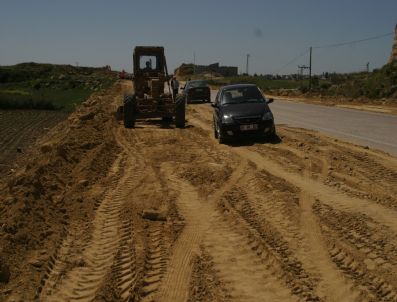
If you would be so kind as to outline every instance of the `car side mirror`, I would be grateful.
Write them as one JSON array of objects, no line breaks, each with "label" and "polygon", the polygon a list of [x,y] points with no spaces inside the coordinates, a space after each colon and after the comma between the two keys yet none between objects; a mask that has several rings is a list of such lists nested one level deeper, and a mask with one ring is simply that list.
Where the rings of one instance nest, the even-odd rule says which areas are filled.
[{"label": "car side mirror", "polygon": [[273,98],[269,98],[267,101],[268,105],[269,104],[274,102],[274,99]]},{"label": "car side mirror", "polygon": [[217,108],[219,106],[215,103],[211,103],[211,106],[215,108]]}]

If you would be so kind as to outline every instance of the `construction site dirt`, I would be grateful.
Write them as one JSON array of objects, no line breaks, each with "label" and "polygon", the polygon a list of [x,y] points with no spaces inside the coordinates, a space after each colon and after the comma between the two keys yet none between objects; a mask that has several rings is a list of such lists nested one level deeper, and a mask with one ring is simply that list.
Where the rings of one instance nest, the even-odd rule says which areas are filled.
[{"label": "construction site dirt", "polygon": [[136,122],[135,127],[127,130],[115,115],[125,92],[131,90],[131,82],[121,80],[107,90],[95,93],[65,120],[45,133],[28,152],[27,159],[12,172],[4,173],[0,181],[0,301],[215,301],[397,301],[397,158],[382,152],[344,142],[314,131],[277,125],[278,142],[249,141],[239,144],[221,145],[213,138],[212,109],[209,104],[194,104],[187,107],[185,129],[179,129],[162,121],[150,120]]}]

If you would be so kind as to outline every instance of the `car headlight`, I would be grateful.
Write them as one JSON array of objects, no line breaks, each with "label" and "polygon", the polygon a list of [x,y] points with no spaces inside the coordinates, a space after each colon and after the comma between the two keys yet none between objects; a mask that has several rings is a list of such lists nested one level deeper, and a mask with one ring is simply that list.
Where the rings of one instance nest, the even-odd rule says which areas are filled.
[{"label": "car headlight", "polygon": [[264,114],[262,118],[262,120],[273,120],[273,116],[272,112],[269,111],[269,112],[264,113]]},{"label": "car headlight", "polygon": [[222,123],[227,124],[233,123],[233,119],[231,115],[224,114],[226,115],[223,115],[222,119]]}]

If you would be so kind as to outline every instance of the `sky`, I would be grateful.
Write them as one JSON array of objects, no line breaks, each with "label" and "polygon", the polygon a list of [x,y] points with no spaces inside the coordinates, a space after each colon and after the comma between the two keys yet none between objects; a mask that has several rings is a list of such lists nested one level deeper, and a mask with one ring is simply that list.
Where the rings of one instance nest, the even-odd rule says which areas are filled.
[{"label": "sky", "polygon": [[110,65],[114,70],[132,71],[132,54],[134,46],[164,46],[169,70],[173,70],[182,63],[193,63],[204,65],[218,62],[223,66],[238,66],[240,73],[246,71],[246,57],[249,53],[249,74],[285,74],[296,73],[299,65],[309,65],[309,47],[313,46],[312,61],[313,73],[332,72],[352,72],[365,70],[368,61],[370,70],[384,66],[389,58],[393,42],[393,34],[381,38],[337,47],[315,48],[321,46],[359,40],[392,33],[397,22],[397,0],[391,0],[232,0],[128,0],[0,0],[0,65],[11,65],[23,62],[32,62],[94,66]]}]

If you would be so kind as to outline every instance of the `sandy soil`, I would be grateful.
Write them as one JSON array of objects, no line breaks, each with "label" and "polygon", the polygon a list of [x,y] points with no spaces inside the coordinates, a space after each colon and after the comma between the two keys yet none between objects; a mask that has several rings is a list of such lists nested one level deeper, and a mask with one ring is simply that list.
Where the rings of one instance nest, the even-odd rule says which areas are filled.
[{"label": "sandy soil", "polygon": [[[122,100],[123,92],[131,88],[128,82],[119,82],[107,91],[95,94],[64,122],[50,131],[32,151],[31,161],[14,175],[1,180],[0,228],[0,301],[202,301],[397,301],[397,159],[386,154],[329,138],[317,132],[285,127],[278,127],[279,142],[248,142],[237,145],[221,145],[213,138],[211,106],[189,104],[186,129],[178,129],[158,121],[141,121],[132,129],[125,129],[113,114]],[[9,281],[4,283],[7,267],[10,271]]]}]

